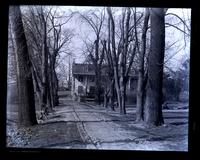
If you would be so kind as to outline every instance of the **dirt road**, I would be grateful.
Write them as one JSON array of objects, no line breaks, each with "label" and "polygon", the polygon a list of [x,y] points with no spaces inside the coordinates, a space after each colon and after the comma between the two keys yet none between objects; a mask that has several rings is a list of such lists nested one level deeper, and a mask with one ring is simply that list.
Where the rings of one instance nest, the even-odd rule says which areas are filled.
[{"label": "dirt road", "polygon": [[[166,125],[164,126],[153,128],[146,128],[144,125],[135,123],[135,110],[132,106],[127,108],[127,115],[120,115],[118,111],[113,111],[91,103],[76,102],[67,97],[60,97],[60,105],[55,108],[55,112],[49,114],[45,121],[38,125],[27,128],[17,129],[20,133],[17,135],[21,141],[18,142],[18,147],[29,148],[58,148],[93,149],[106,149],[129,150],[166,150],[187,151],[187,143],[188,115],[187,111],[164,111],[164,116]],[[16,146],[16,144],[10,144],[10,146]]]}]

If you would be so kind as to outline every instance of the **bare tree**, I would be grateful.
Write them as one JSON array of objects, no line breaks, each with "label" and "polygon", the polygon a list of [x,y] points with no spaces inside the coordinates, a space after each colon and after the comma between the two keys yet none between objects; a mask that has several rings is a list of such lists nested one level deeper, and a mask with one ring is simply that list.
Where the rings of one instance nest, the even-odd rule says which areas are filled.
[{"label": "bare tree", "polygon": [[105,12],[104,9],[100,11],[100,15],[99,15],[94,12],[83,14],[79,13],[81,18],[83,19],[85,23],[89,25],[92,29],[96,37],[95,38],[94,42],[90,48],[88,53],[88,57],[89,57],[91,61],[94,66],[95,73],[95,77],[96,91],[95,98],[98,102],[100,105],[101,101],[101,70],[104,57],[105,54],[104,49],[100,50],[100,35],[102,31],[102,27],[104,20],[105,16]]},{"label": "bare tree", "polygon": [[16,81],[16,67],[17,69],[16,64],[15,50],[14,43],[13,34],[12,32],[11,25],[9,22],[9,29],[8,27],[9,32],[8,39],[8,82],[10,81],[14,81],[12,80]]},{"label": "bare tree", "polygon": [[163,8],[152,8],[150,12],[151,32],[151,42],[150,53],[148,63],[148,76],[147,87],[145,103],[145,112],[144,119],[147,125],[157,125],[155,126],[162,125],[164,122],[162,112],[162,91],[163,71],[164,54],[165,46],[165,12]]},{"label": "bare tree", "polygon": [[113,67],[114,75],[115,84],[116,92],[118,93],[117,95],[118,105],[120,105],[120,96],[119,94],[120,90],[119,86],[118,65],[118,59],[116,51],[116,47],[115,43],[116,45],[115,38],[115,24],[114,19],[112,13],[112,11],[110,7],[107,7],[107,12],[109,16],[108,26],[110,26],[109,35],[111,36],[111,40],[109,40],[111,44],[112,48],[111,46],[112,49],[110,53],[111,53],[112,60],[111,61]]},{"label": "bare tree", "polygon": [[109,96],[109,103],[112,110],[114,110],[114,100],[115,88],[114,73],[113,58],[112,60],[111,48],[110,43],[111,45],[111,31],[110,22],[111,24],[110,20],[111,22],[109,15],[108,17],[108,45],[107,49],[108,48],[106,52],[107,58],[109,69],[109,76],[111,81],[110,85],[109,89],[110,87]]},{"label": "bare tree", "polygon": [[107,67],[106,82],[104,86],[104,106],[106,109],[108,104],[107,101],[109,101],[109,104],[112,110],[116,110],[114,108],[114,98],[115,88],[114,83],[115,85],[114,80],[114,74],[112,58],[110,46],[110,18],[108,18],[108,45],[106,48],[106,41],[104,40],[103,44],[105,51],[106,56],[105,59],[107,65],[105,66]]},{"label": "bare tree", "polygon": [[52,103],[47,104],[50,97],[48,95],[49,88],[48,77],[48,54],[49,50],[47,44],[47,19],[49,14],[46,14],[46,12],[44,12],[44,8],[41,6],[37,7],[31,6],[29,7],[26,16],[24,13],[23,18],[25,25],[26,36],[28,37],[28,49],[30,50],[31,56],[31,62],[33,66],[33,77],[35,89],[39,103],[41,110],[45,113],[47,112],[48,108],[53,106],[48,105]]},{"label": "bare tree", "polygon": [[11,13],[10,20],[12,27],[14,35],[15,52],[17,65],[17,77],[19,93],[18,95],[19,97],[19,105],[18,112],[19,124],[25,126],[37,124],[35,109],[34,93],[32,76],[31,71],[31,65],[30,58],[28,52],[27,44],[22,21],[20,7],[18,6],[11,6],[10,9]]},{"label": "bare tree", "polygon": [[70,41],[73,35],[72,34],[69,30],[65,31],[63,31],[63,25],[67,23],[71,19],[73,15],[71,14],[64,19],[66,19],[64,23],[57,23],[55,22],[56,18],[56,13],[55,11],[52,15],[51,11],[50,14],[49,18],[51,22],[51,28],[49,29],[49,33],[52,31],[53,36],[48,38],[50,51],[49,56],[49,68],[50,88],[51,92],[50,93],[51,95],[52,105],[55,106],[59,104],[58,95],[58,80],[57,75],[55,70],[56,64],[56,59],[59,54],[60,53],[62,48],[67,44],[69,44]]},{"label": "bare tree", "polygon": [[140,121],[143,120],[143,116],[144,106],[143,107],[144,97],[145,82],[144,73],[144,61],[146,50],[146,36],[148,28],[148,24],[150,13],[148,8],[145,9],[145,14],[143,27],[142,32],[142,36],[141,53],[139,50],[139,56],[138,73],[138,77],[137,92],[137,96],[136,113],[136,121]]},{"label": "bare tree", "polygon": [[[63,30],[63,26],[71,19],[72,15],[66,16],[61,16],[57,17],[57,7],[37,7],[29,6],[28,9],[27,14],[24,14],[24,21],[26,25],[26,34],[28,37],[29,50],[31,51],[31,61],[33,65],[33,74],[35,90],[38,98],[39,104],[44,113],[47,113],[52,110],[54,106],[58,105],[59,101],[58,100],[58,80],[57,75],[55,70],[56,66],[56,61],[58,56],[62,51],[61,49],[65,47],[65,45],[69,43],[72,35],[68,30]],[[61,22],[61,18],[66,20]]]},{"label": "bare tree", "polygon": [[[121,22],[121,34],[119,42],[117,47],[116,49],[115,26],[115,21],[110,7],[107,7],[107,12],[110,19],[111,31],[111,36],[112,52],[111,50],[112,56],[112,64],[114,73],[114,77],[115,87],[117,94],[117,100],[121,115],[122,114],[126,114],[125,104],[126,92],[126,84],[127,84],[130,71],[134,58],[136,51],[136,43],[130,43],[131,41],[135,42],[129,37],[133,37],[130,35],[134,35],[136,34],[136,30],[135,30],[137,22],[136,21],[136,13],[134,13],[134,22],[133,26],[130,26],[130,22],[131,10],[130,8],[125,8],[123,11]],[[134,28],[133,32],[132,28]]]}]

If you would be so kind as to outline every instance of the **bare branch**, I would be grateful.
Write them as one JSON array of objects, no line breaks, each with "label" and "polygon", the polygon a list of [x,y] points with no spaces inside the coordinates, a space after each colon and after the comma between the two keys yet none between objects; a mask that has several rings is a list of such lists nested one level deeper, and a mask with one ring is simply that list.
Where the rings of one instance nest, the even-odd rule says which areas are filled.
[{"label": "bare branch", "polygon": [[191,35],[187,33],[183,30],[172,24],[166,23],[165,24],[172,27],[173,27],[187,35],[189,36]]},{"label": "bare branch", "polygon": [[190,29],[189,28],[183,19],[178,16],[177,14],[171,13],[167,13],[166,16],[171,15],[176,17],[182,22],[189,32],[190,32]]}]

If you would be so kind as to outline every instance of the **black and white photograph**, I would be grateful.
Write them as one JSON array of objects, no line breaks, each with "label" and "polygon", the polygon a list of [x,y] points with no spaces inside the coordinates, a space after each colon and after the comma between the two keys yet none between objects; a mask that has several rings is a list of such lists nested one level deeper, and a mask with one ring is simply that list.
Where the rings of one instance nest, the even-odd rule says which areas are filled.
[{"label": "black and white photograph", "polygon": [[152,151],[175,151],[188,152],[190,75],[191,12],[191,8],[165,8],[98,6],[20,5],[9,5],[8,22],[8,51],[7,82],[6,129],[6,148],[52,149],[109,150]]}]

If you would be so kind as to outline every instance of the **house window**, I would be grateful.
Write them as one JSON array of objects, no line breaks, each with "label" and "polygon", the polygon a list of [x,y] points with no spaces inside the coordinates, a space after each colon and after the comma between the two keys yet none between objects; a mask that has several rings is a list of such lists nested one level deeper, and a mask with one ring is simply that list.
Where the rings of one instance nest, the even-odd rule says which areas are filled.
[{"label": "house window", "polygon": [[83,82],[83,76],[79,76],[78,79],[80,82]]},{"label": "house window", "polygon": [[93,65],[88,65],[88,72],[94,71]]},{"label": "house window", "polygon": [[91,94],[95,94],[95,87],[94,86],[90,86],[89,93]]},{"label": "house window", "polygon": [[94,82],[95,81],[95,77],[94,76],[90,76],[89,78],[89,82]]},{"label": "house window", "polygon": [[83,92],[83,86],[78,86],[78,94],[82,94]]}]

